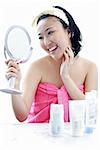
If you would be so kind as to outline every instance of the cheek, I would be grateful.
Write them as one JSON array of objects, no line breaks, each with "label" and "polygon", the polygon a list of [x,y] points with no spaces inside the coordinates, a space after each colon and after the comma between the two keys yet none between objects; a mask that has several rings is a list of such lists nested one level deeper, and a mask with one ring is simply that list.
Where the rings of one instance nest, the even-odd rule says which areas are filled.
[{"label": "cheek", "polygon": [[43,42],[41,40],[40,42],[40,46],[44,49],[45,49],[45,46]]},{"label": "cheek", "polygon": [[48,52],[46,48],[46,47],[43,42],[40,42],[40,47],[47,52]]},{"label": "cheek", "polygon": [[65,48],[70,45],[70,41],[69,37],[65,36],[64,36],[60,39],[62,39],[61,42],[62,47]]},{"label": "cheek", "polygon": [[59,41],[59,47],[62,49],[60,50],[64,52],[64,51],[66,47],[67,43],[68,42],[64,39]]},{"label": "cheek", "polygon": [[64,33],[63,34],[59,34],[58,38],[58,42],[61,44],[64,44],[66,40],[66,37]]}]

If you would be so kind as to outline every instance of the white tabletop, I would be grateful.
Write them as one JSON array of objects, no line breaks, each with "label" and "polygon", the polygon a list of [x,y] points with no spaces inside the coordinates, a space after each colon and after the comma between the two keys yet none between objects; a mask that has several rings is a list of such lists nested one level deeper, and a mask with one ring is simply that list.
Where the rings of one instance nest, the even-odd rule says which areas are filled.
[{"label": "white tabletop", "polygon": [[0,150],[13,150],[17,149],[21,150],[23,146],[23,150],[29,150],[34,149],[39,150],[37,149],[49,150],[47,149],[54,150],[52,149],[63,150],[69,148],[69,150],[77,150],[79,149],[84,150],[82,149],[89,150],[95,150],[96,147],[99,146],[99,137],[98,129],[94,129],[96,130],[91,134],[86,134],[82,137],[72,137],[70,133],[70,129],[69,124],[65,124],[65,128],[64,132],[62,136],[54,137],[49,134],[49,127],[48,123],[38,123],[32,124],[22,123],[20,124],[1,124],[0,127]]}]

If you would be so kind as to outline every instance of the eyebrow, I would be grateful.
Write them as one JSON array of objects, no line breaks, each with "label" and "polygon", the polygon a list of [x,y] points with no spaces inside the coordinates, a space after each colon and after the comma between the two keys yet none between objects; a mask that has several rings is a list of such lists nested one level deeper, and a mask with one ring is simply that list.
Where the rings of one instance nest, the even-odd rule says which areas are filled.
[{"label": "eyebrow", "polygon": [[[52,29],[52,27],[48,27],[45,31],[46,32],[51,29]],[[38,35],[41,35],[41,33],[38,33]]]}]

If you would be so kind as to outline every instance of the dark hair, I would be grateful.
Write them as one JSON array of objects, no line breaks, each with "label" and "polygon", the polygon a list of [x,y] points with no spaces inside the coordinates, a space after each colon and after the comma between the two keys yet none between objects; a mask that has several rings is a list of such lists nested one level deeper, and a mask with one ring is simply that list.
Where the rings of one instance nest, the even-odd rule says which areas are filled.
[{"label": "dark hair", "polygon": [[[68,12],[63,8],[59,6],[54,6],[52,7],[57,8],[63,11],[65,14],[69,22],[69,25],[66,24],[61,18],[57,17],[60,21],[62,24],[65,30],[66,29],[68,28],[68,30],[71,34],[71,38],[70,38],[72,46],[72,49],[74,53],[74,56],[76,56],[79,52],[81,50],[81,46],[82,36],[80,31],[74,20],[70,14],[68,13],[70,12]],[[37,23],[38,24],[40,20],[44,19],[51,16],[55,16],[53,15],[48,14],[44,14],[38,18]]]}]

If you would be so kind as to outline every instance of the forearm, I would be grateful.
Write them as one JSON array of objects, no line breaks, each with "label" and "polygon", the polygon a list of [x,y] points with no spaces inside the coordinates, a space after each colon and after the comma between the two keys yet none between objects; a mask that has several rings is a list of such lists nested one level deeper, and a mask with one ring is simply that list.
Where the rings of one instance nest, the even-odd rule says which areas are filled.
[{"label": "forearm", "polygon": [[[13,93],[12,98],[12,104],[14,112],[16,117],[19,121],[23,121],[25,120],[27,116],[29,111],[28,112],[29,108],[28,110],[26,103],[24,102],[26,101],[24,97],[23,99],[23,96],[19,95],[14,95]],[[6,63],[8,67],[6,73],[6,77],[8,80],[12,77],[15,77],[12,79],[16,79],[12,82],[14,82],[14,88],[18,90],[20,89],[21,73],[19,65],[12,59],[10,59],[6,61]]]},{"label": "forearm", "polygon": [[28,112],[27,106],[26,105],[23,99],[22,100],[22,96],[18,95],[12,95],[12,104],[14,112],[16,117],[19,121],[23,121],[27,118]]},{"label": "forearm", "polygon": [[74,100],[80,100],[85,99],[85,95],[80,91],[79,87],[77,87],[73,80],[69,77],[71,76],[65,76],[67,77],[63,77],[63,79],[62,79],[65,86],[69,94],[73,101]]}]

